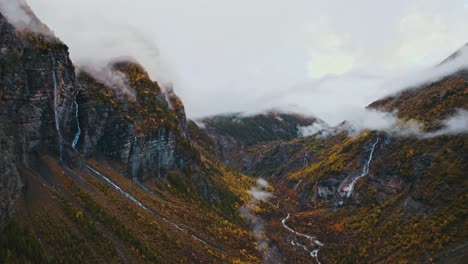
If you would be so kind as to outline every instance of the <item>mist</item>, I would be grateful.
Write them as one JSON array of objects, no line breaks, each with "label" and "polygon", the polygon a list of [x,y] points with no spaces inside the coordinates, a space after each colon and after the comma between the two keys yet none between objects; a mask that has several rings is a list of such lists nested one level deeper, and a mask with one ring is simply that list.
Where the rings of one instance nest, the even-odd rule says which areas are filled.
[{"label": "mist", "polygon": [[26,29],[38,33],[50,36],[54,35],[49,29],[49,28],[39,21],[35,15],[31,12],[25,0],[2,0],[0,3],[0,11],[8,20],[16,28],[20,30],[25,30]]},{"label": "mist", "polygon": [[[313,136],[318,138],[325,139],[329,137],[345,131],[352,137],[359,135],[360,132],[365,129],[370,129],[388,133],[394,136],[403,137],[414,137],[424,139],[448,135],[453,135],[468,134],[468,111],[464,109],[458,109],[455,114],[445,119],[437,121],[441,128],[428,132],[423,130],[423,124],[414,120],[406,121],[401,120],[396,116],[396,112],[388,113],[383,113],[371,110],[367,112],[374,116],[374,119],[370,119],[366,121],[359,121],[350,122],[346,121],[336,126],[329,126],[328,124],[321,122],[315,123],[310,126],[298,127],[298,136],[303,137]],[[371,124],[372,120],[377,123]]]},{"label": "mist", "polygon": [[251,189],[247,191],[252,197],[250,201],[240,208],[240,213],[243,218],[252,229],[253,235],[257,242],[257,248],[260,254],[262,255],[264,263],[277,263],[281,258],[278,249],[274,246],[271,245],[270,240],[268,236],[264,227],[264,221],[261,217],[257,215],[257,210],[261,207],[261,203],[266,202],[275,196],[268,191],[268,189],[270,186],[266,180],[259,178],[256,183],[256,187],[252,187]]},{"label": "mist", "polygon": [[401,126],[397,129],[393,129],[391,132],[398,135],[403,136],[413,136],[421,138],[430,138],[447,135],[453,135],[468,134],[468,111],[463,109],[459,109],[454,115],[443,120],[439,121],[441,128],[435,131],[427,132],[421,130],[422,125],[416,123],[412,123]]},{"label": "mist", "polygon": [[319,117],[332,126],[346,120],[358,128],[383,129],[395,120],[388,114],[365,111],[365,106],[383,96],[439,78],[460,68],[461,64],[452,63],[450,67],[438,64],[468,41],[468,3],[462,0],[446,1],[395,1],[382,3],[369,0],[361,0],[351,3],[334,1],[302,0],[291,2],[266,0],[225,2],[212,0],[186,1],[138,0],[130,2],[105,0],[97,1],[29,0],[32,10],[69,46],[73,61],[80,66],[93,61],[102,66],[115,57],[130,56],[146,67],[151,76],[163,85],[170,83],[185,105],[187,116],[194,118],[229,112],[260,112],[272,108],[299,112]]},{"label": "mist", "polygon": [[135,94],[126,75],[124,73],[114,70],[112,66],[112,62],[105,64],[96,64],[89,62],[77,68],[78,73],[83,72],[88,74],[92,76],[96,80],[115,90],[117,93],[117,95],[127,95],[131,97],[131,98],[135,98]]}]

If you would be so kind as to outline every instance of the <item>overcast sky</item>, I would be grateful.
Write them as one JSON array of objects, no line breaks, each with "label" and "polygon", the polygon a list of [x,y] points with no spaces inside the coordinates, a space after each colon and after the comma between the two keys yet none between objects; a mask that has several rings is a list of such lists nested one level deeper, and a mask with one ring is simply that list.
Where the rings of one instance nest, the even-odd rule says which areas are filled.
[{"label": "overcast sky", "polygon": [[149,70],[152,77],[163,83],[173,83],[175,91],[183,100],[190,118],[232,111],[258,111],[268,107],[279,106],[314,113],[332,123],[345,119],[351,113],[350,109],[361,108],[395,88],[386,87],[389,79],[430,67],[438,63],[468,41],[468,0],[395,0],[391,1],[357,0],[352,1],[278,0],[170,0],[28,0],[29,4],[39,17],[63,40],[69,45],[72,58],[78,64],[104,60],[120,56],[133,56]]}]

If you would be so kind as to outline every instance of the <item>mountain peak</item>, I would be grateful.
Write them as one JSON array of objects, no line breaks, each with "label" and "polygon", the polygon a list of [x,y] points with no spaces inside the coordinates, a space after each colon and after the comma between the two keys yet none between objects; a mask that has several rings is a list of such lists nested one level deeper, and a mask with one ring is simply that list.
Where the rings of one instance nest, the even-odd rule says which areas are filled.
[{"label": "mountain peak", "polygon": [[43,23],[40,20],[34,13],[26,2],[25,0],[2,0],[0,3],[0,13],[5,16],[9,23],[11,23],[17,30],[22,31],[30,31],[35,33],[39,33],[48,36],[55,37],[54,33]]},{"label": "mountain peak", "polygon": [[450,56],[445,59],[440,63],[438,64],[440,65],[453,61],[456,59],[457,59],[463,54],[468,54],[468,42],[466,43],[456,51],[450,55]]}]

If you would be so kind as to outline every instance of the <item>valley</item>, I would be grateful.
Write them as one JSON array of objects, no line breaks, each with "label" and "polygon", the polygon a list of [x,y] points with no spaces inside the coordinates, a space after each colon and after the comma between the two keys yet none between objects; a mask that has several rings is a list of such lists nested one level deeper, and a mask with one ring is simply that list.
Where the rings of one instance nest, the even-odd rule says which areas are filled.
[{"label": "valley", "polygon": [[[232,113],[191,120],[187,118],[182,100],[170,89],[153,80],[142,65],[131,59],[117,59],[108,63],[105,69],[113,78],[106,78],[95,69],[77,66],[71,61],[68,47],[52,33],[19,29],[0,13],[0,182],[0,263],[431,263],[462,263],[468,256],[467,133],[462,129],[448,131],[450,118],[468,112],[468,75],[466,69],[451,73],[443,78],[370,103],[368,109],[395,113],[400,123],[389,129],[366,129],[351,131],[346,120],[333,128],[317,117],[273,110],[255,114]],[[37,27],[47,28],[24,3],[23,7]],[[418,133],[405,133],[417,124]],[[305,136],[304,130],[314,132]]]}]

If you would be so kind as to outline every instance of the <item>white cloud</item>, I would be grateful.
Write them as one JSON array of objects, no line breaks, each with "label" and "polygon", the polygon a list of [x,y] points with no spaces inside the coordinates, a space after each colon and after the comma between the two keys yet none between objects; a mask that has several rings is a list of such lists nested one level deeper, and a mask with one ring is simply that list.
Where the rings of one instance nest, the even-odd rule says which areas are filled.
[{"label": "white cloud", "polygon": [[258,178],[257,181],[257,185],[263,188],[267,188],[269,185],[269,183],[265,180],[261,178]]},{"label": "white cloud", "polygon": [[127,77],[124,73],[112,69],[112,62],[110,62],[104,66],[100,65],[95,65],[91,63],[87,63],[86,66],[81,67],[77,70],[85,72],[91,75],[95,79],[100,82],[107,85],[107,86],[116,90],[118,94],[127,95],[133,98],[135,97],[134,92],[130,85],[130,83]]},{"label": "white cloud", "polygon": [[155,79],[173,83],[174,89],[184,101],[188,115],[193,118],[222,112],[255,111],[280,106],[304,108],[331,123],[341,122],[347,116],[349,109],[361,108],[383,95],[401,88],[387,88],[382,86],[390,77],[432,66],[443,59],[462,44],[468,41],[468,11],[463,0],[444,1],[432,0],[400,0],[383,2],[370,0],[342,1],[299,0],[295,1],[265,0],[249,0],[229,1],[205,0],[192,1],[180,0],[168,1],[152,0],[117,1],[112,0],[29,0],[30,5],[38,14],[70,47],[72,58],[79,63],[83,58],[103,60],[118,56],[132,56],[142,63]]},{"label": "white cloud", "polygon": [[448,133],[453,134],[464,133],[468,132],[468,111],[466,110],[459,110],[455,115],[448,119],[443,122],[444,127],[443,130],[444,130]]},{"label": "white cloud", "polygon": [[32,31],[46,35],[53,35],[47,27],[43,24],[31,13],[29,8],[25,0],[2,0],[0,3],[0,11],[8,20],[12,24],[18,29],[23,30],[27,29]]}]

